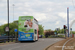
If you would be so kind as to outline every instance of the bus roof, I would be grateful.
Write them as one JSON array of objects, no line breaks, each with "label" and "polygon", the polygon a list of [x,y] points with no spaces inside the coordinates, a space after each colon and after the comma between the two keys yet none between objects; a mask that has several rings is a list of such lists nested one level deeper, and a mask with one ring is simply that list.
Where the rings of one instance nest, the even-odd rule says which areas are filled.
[{"label": "bus roof", "polygon": [[39,22],[32,16],[18,16],[21,17],[33,17],[35,21]]},{"label": "bus roof", "polygon": [[34,17],[32,16],[18,16],[21,17]]}]

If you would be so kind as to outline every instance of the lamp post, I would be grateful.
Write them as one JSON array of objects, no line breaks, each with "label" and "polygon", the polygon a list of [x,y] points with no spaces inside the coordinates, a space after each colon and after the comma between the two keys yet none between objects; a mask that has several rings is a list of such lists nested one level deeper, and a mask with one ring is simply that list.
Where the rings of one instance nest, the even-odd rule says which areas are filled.
[{"label": "lamp post", "polygon": [[[15,5],[13,3],[12,7],[13,5],[13,23],[14,21],[14,7]],[[13,40],[13,33],[12,35],[12,42]],[[14,35],[15,35],[15,34],[14,33]]]},{"label": "lamp post", "polygon": [[68,33],[68,38],[69,36],[69,7],[67,7],[67,21]]},{"label": "lamp post", "polygon": [[13,22],[14,20],[14,7],[15,5],[13,3]]},{"label": "lamp post", "polygon": [[[8,29],[9,27],[9,0],[7,0],[7,8],[8,12],[7,10],[8,14],[7,13],[8,16]],[[9,30],[8,32],[8,43],[9,41]]]}]

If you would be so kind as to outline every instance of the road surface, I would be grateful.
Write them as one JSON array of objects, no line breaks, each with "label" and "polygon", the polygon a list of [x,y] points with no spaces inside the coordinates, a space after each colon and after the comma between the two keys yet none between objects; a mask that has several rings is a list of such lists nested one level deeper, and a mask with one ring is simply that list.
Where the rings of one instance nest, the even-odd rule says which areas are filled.
[{"label": "road surface", "polygon": [[63,40],[63,38],[40,38],[38,41],[34,42],[26,42],[18,43],[10,44],[2,46],[0,46],[0,50],[43,50],[48,46],[61,40]]}]

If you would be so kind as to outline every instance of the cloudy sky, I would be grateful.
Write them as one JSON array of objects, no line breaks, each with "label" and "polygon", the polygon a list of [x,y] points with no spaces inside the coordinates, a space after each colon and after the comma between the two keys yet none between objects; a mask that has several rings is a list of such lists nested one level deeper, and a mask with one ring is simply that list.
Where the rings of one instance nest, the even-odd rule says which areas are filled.
[{"label": "cloudy sky", "polygon": [[[67,25],[67,7],[69,7],[69,12],[70,24],[71,22],[71,21],[75,19],[75,1],[73,0],[8,0],[10,1],[9,5],[10,3],[10,22],[13,22],[13,3],[15,5],[14,8],[14,20],[18,20],[18,17],[21,16],[34,16],[39,22],[40,25],[41,23],[44,27],[44,29],[50,29],[55,30],[55,28],[61,28],[62,30],[63,26],[63,25]],[[0,25],[2,25],[6,23],[7,23],[7,0],[0,0]],[[74,27],[75,24],[73,24],[72,29],[73,27],[74,32],[75,30],[75,28],[74,30],[75,26]]]}]

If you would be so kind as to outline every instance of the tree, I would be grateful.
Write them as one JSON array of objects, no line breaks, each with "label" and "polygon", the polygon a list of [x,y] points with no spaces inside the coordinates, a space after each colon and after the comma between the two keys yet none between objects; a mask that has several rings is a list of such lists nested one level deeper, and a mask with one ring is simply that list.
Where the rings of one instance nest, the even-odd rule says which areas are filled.
[{"label": "tree", "polygon": [[75,34],[75,31],[72,31],[72,34]]},{"label": "tree", "polygon": [[47,29],[46,31],[53,31],[51,29]]},{"label": "tree", "polygon": [[44,34],[44,30],[42,25],[38,25],[39,27],[39,35],[43,35]]},{"label": "tree", "polygon": [[62,34],[64,34],[64,29],[60,29],[57,31],[56,29],[55,32]]},{"label": "tree", "polygon": [[[13,23],[9,23],[9,31],[9,35],[13,35],[14,34],[15,35],[14,29],[16,29],[14,28],[18,29],[18,24],[17,26],[18,21],[14,21]],[[8,33],[8,32],[5,31],[5,27],[8,26],[8,24],[3,24],[5,25],[1,25],[0,28],[0,35],[5,34],[6,34],[7,37]]]},{"label": "tree", "polygon": [[10,23],[9,25],[10,31],[10,35],[15,35],[14,29],[18,29],[18,25],[15,23]]},{"label": "tree", "polygon": [[46,38],[50,36],[50,35],[54,35],[54,31],[50,30],[52,29],[49,29],[45,30],[44,34]]}]

